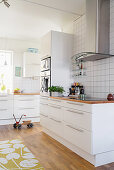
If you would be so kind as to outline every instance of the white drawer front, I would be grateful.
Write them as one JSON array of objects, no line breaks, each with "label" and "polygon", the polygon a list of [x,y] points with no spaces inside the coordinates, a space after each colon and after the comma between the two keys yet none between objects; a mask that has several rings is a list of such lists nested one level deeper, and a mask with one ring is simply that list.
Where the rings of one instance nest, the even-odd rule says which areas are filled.
[{"label": "white drawer front", "polygon": [[53,118],[49,118],[49,128],[48,129],[53,132],[57,135],[61,137],[63,137],[63,126],[62,122],[57,120]]},{"label": "white drawer front", "polygon": [[80,110],[86,112],[90,112],[91,113],[92,112],[91,108],[92,108],[91,104],[87,104],[78,102],[66,101],[64,101],[64,107],[70,108],[73,109]]},{"label": "white drawer front", "polygon": [[48,104],[40,103],[40,113],[42,113],[46,115],[48,115],[49,109],[48,108]]},{"label": "white drawer front", "polygon": [[0,119],[9,119],[13,118],[13,110],[11,109],[0,109]]},{"label": "white drawer front", "polygon": [[20,108],[22,107],[26,108],[29,107],[33,107],[37,106],[37,105],[36,101],[35,101],[31,99],[27,99],[25,100],[21,99],[17,101],[16,99],[14,102],[14,107]]},{"label": "white drawer front", "polygon": [[48,116],[45,115],[41,113],[40,116],[40,124],[44,127],[48,129],[49,129],[49,121]]},{"label": "white drawer front", "polygon": [[34,100],[35,98],[35,96],[33,95],[14,95],[14,100],[25,100],[29,99]]},{"label": "white drawer front", "polygon": [[37,114],[37,109],[35,108],[29,108],[31,107],[27,108],[22,108],[24,107],[20,108],[16,108],[14,109],[14,113],[16,117],[19,117],[23,114],[27,116],[25,117],[35,117],[40,116],[38,112]]},{"label": "white drawer front", "polygon": [[65,125],[64,126],[64,138],[71,143],[85,151],[89,153],[91,153],[91,133],[87,131],[77,127],[72,126],[72,125],[67,124]]},{"label": "white drawer front", "polygon": [[0,109],[12,109],[13,107],[13,101],[11,100],[3,99],[1,100],[0,101]]},{"label": "white drawer front", "polygon": [[57,120],[62,121],[63,115],[61,106],[56,105],[48,104],[48,110],[50,119],[51,118],[55,118]]},{"label": "white drawer front", "polygon": [[48,103],[51,104],[56,105],[63,106],[63,104],[62,100],[58,99],[48,98]]},{"label": "white drawer front", "polygon": [[64,108],[63,111],[63,119],[64,121],[73,125],[75,125],[84,129],[91,131],[91,116],[93,116],[89,113],[82,111],[72,109],[68,108]]},{"label": "white drawer front", "polygon": [[15,123],[14,122],[14,120],[12,119],[8,119],[10,120],[0,120],[0,125],[7,125]]},{"label": "white drawer front", "polygon": [[0,95],[0,100],[13,100],[13,95]]},{"label": "white drawer front", "polygon": [[44,104],[48,104],[48,97],[40,97],[40,102]]}]

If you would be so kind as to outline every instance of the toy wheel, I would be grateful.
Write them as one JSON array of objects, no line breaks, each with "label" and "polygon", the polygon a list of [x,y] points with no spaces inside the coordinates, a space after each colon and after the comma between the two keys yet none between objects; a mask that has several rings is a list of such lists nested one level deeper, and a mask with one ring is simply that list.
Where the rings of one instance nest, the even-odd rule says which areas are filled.
[{"label": "toy wheel", "polygon": [[18,129],[21,129],[22,125],[20,124],[18,124]]},{"label": "toy wheel", "polygon": [[14,122],[13,126],[16,130],[17,127],[17,124],[15,123]]},{"label": "toy wheel", "polygon": [[33,124],[31,123],[27,125],[28,128],[32,128],[33,126]]}]

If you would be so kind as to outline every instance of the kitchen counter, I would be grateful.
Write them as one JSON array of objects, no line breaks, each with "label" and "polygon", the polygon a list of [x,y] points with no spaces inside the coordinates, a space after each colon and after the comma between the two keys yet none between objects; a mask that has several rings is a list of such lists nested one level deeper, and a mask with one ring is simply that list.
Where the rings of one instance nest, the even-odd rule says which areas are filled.
[{"label": "kitchen counter", "polygon": [[51,97],[50,95],[50,98],[57,99],[70,101],[83,103],[90,104],[97,104],[110,103],[114,103],[114,101],[102,100],[91,100],[93,99],[89,100],[91,99],[87,100],[82,100],[74,99],[70,99],[70,97]]},{"label": "kitchen counter", "polygon": [[40,100],[40,112],[41,124],[43,127],[43,132],[47,134],[67,147],[88,161],[95,166],[101,166],[101,165],[109,163],[114,162],[114,132],[113,134],[114,128],[114,101],[107,101],[104,99],[97,98],[93,98],[85,97],[86,101],[84,101],[73,99],[69,99],[69,97],[48,97],[44,96],[43,98],[41,95]]},{"label": "kitchen counter", "polygon": [[14,93],[14,95],[40,95],[40,93]]}]

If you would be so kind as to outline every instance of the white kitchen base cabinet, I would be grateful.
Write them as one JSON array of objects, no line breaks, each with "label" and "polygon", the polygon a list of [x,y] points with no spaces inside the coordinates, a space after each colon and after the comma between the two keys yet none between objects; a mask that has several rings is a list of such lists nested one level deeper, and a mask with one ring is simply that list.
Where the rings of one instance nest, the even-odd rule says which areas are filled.
[{"label": "white kitchen base cabinet", "polygon": [[41,97],[42,104],[40,106],[41,120],[41,124],[43,127],[43,131],[76,153],[97,167],[98,166],[113,162],[114,162],[114,122],[114,112],[113,114],[114,103],[89,104],[69,101],[55,99],[49,98],[45,98]]},{"label": "white kitchen base cabinet", "polygon": [[13,95],[0,95],[0,125],[8,124],[12,124],[13,116]]},{"label": "white kitchen base cabinet", "polygon": [[32,122],[39,122],[40,120],[40,111],[39,109],[40,105],[39,107],[40,100],[40,96],[38,95],[14,95],[14,114],[17,119],[19,119],[22,114],[23,116],[23,114],[27,116],[25,118],[24,115],[22,120],[32,120]]},{"label": "white kitchen base cabinet", "polygon": [[22,114],[24,114],[27,116],[22,118],[24,119],[21,120],[32,120],[32,122],[40,122],[40,108],[39,110],[40,104],[40,96],[38,95],[15,95],[11,94],[13,95],[0,95],[0,125],[4,125],[13,124],[15,123],[15,121],[13,117],[13,113],[15,115],[18,120]]}]

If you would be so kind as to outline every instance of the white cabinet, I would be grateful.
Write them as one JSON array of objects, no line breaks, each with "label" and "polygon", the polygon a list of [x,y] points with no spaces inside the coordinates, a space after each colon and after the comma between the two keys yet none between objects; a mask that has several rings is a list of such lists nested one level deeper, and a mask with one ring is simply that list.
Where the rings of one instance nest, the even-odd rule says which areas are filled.
[{"label": "white cabinet", "polygon": [[53,121],[53,119],[58,122],[61,121],[62,121],[63,117],[62,118],[62,113],[61,106],[57,105],[48,104],[48,108],[49,118],[51,118]]},{"label": "white cabinet", "polygon": [[48,57],[51,56],[51,32],[48,33],[42,37],[41,42],[41,54],[42,58]]},{"label": "white cabinet", "polygon": [[48,116],[43,114],[44,113],[40,113],[40,123],[44,128],[48,129],[50,125],[49,126],[49,121]]},{"label": "white cabinet", "polygon": [[14,95],[14,115],[17,117],[15,118],[20,118],[20,116],[24,114],[25,115],[27,116],[25,117],[22,118],[24,119],[29,119],[35,121],[36,118],[36,122],[40,116],[39,109],[40,96],[36,95]]},{"label": "white cabinet", "polygon": [[92,127],[92,114],[88,113],[84,111],[80,111],[75,109],[68,108],[64,108],[62,109],[63,115],[63,121],[67,123],[68,124],[72,124],[73,126],[77,126],[81,128],[85,129],[89,131],[91,131]]},{"label": "white cabinet", "polygon": [[23,58],[23,77],[31,77],[40,76],[40,57],[37,53],[25,52]]},{"label": "white cabinet", "polygon": [[64,101],[64,107],[74,109],[81,111],[87,112],[91,113],[92,111],[92,106],[93,105],[79,102],[68,101]]},{"label": "white cabinet", "polygon": [[13,95],[1,95],[0,98],[0,125],[8,124],[12,124],[13,116]]},{"label": "white cabinet", "polygon": [[40,96],[38,95],[0,95],[0,125],[13,124],[15,121],[13,117],[13,113],[16,117],[17,118],[21,118],[19,117],[23,114],[27,116],[26,117],[22,119],[31,120],[34,122],[39,122],[40,120],[40,108],[39,110],[40,104]]},{"label": "white cabinet", "polygon": [[70,143],[76,146],[77,146],[83,150],[89,153],[91,153],[91,144],[92,146],[91,139],[91,132],[88,131],[84,129],[80,128],[79,127],[75,125],[75,126],[71,124],[65,124],[64,127],[64,136],[65,140],[69,141]]},{"label": "white cabinet", "polygon": [[73,49],[73,35],[65,33],[54,31],[50,31],[49,33],[45,35],[42,39],[41,48],[41,57],[42,59],[47,57],[51,56],[51,85],[59,86],[63,86],[66,92],[70,84],[70,78],[71,80],[70,73],[70,66]]},{"label": "white cabinet", "polygon": [[114,106],[114,103],[100,104],[88,104],[79,102],[75,102],[50,98],[45,98],[41,97],[41,99],[42,103],[40,107],[41,109],[41,124],[44,128],[44,132],[48,134],[52,137],[60,142],[81,156],[96,166],[99,166],[107,163],[114,162],[114,137],[113,133],[114,129],[114,114],[113,110]]},{"label": "white cabinet", "polygon": [[63,126],[62,121],[60,121],[55,118],[49,118],[49,125],[48,129],[54,133],[58,136],[63,137]]}]

